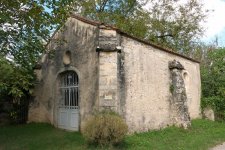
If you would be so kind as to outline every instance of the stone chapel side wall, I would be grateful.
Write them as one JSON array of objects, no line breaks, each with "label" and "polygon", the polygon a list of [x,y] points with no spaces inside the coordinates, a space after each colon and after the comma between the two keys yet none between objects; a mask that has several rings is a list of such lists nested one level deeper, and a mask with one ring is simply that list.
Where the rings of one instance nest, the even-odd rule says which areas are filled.
[{"label": "stone chapel side wall", "polygon": [[[69,18],[65,24],[60,31],[56,33],[50,43],[48,44],[49,54],[45,54],[42,58],[42,67],[40,70],[36,70],[38,77],[38,83],[35,89],[34,95],[35,97],[34,101],[31,104],[29,112],[29,121],[42,122],[49,122],[57,126],[57,105],[60,97],[59,92],[59,81],[58,77],[60,73],[67,70],[71,70],[76,71],[79,77],[79,89],[80,111],[81,124],[86,117],[92,112],[98,102],[98,53],[96,52],[97,42],[97,27],[83,22],[73,18]],[[71,61],[70,65],[65,65],[63,62],[63,56],[67,50],[71,52]]]},{"label": "stone chapel side wall", "polygon": [[124,96],[122,97],[125,99],[124,112],[124,116],[131,132],[139,132],[146,131],[150,129],[160,129],[172,124],[171,115],[172,115],[170,101],[171,94],[170,87],[170,71],[168,65],[169,61],[177,60],[183,65],[185,69],[183,72],[185,77],[184,81],[186,85],[187,101],[188,109],[191,119],[200,117],[200,90],[201,86],[200,79],[199,64],[190,60],[171,54],[134,40],[125,36],[122,36],[122,51],[120,55],[122,56],[120,70],[122,67],[123,81],[123,85],[120,85]]}]

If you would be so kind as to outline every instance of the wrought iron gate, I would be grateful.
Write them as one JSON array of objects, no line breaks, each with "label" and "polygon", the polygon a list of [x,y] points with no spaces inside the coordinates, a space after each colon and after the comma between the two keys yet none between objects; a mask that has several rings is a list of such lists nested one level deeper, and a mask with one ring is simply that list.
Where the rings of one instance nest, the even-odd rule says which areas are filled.
[{"label": "wrought iron gate", "polygon": [[58,123],[59,127],[64,129],[71,130],[78,130],[79,128],[79,85],[78,76],[75,72],[71,71],[70,71],[62,74],[61,79],[61,86],[60,88],[61,94],[59,106],[59,112]]}]

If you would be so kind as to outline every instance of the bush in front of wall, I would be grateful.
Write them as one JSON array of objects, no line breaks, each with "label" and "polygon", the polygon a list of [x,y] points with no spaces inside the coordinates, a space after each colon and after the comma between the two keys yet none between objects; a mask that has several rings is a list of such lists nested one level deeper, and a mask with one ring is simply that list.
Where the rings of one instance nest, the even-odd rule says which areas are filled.
[{"label": "bush in front of wall", "polygon": [[113,112],[102,112],[95,114],[96,115],[90,117],[84,126],[82,133],[87,141],[90,143],[91,143],[103,146],[106,145],[114,145],[120,143],[128,132],[128,128],[125,122],[122,118],[122,117],[117,114]]}]

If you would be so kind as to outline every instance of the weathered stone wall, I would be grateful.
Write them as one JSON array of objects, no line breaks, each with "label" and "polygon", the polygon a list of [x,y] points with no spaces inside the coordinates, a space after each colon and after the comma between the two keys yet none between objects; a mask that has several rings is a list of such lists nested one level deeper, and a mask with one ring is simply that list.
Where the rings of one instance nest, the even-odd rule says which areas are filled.
[{"label": "weathered stone wall", "polygon": [[[78,74],[79,80],[80,117],[81,119],[80,121],[81,125],[87,116],[91,114],[98,104],[98,84],[99,86],[98,77],[98,65],[99,67],[98,53],[96,52],[98,31],[97,27],[83,22],[73,18],[69,18],[62,29],[54,35],[52,40],[48,45],[49,53],[42,56],[41,65],[42,66],[41,70],[36,70],[38,78],[38,83],[35,90],[35,98],[30,107],[29,114],[29,121],[44,122],[48,122],[53,124],[57,126],[57,107],[59,99],[59,80],[58,78],[61,73],[68,70],[73,70]],[[71,61],[69,59],[67,55],[71,55]],[[65,57],[63,61],[63,56]]]},{"label": "weathered stone wall", "polygon": [[171,105],[171,98],[176,99],[171,91],[170,87],[172,80],[168,63],[174,59],[178,61],[183,65],[185,69],[179,71],[179,78],[183,85],[178,85],[186,94],[185,100],[181,103],[185,103],[185,107],[182,107],[182,111],[192,119],[200,117],[200,79],[199,64],[190,60],[184,58],[158,49],[122,35],[108,27],[101,24],[92,25],[74,18],[69,18],[62,29],[56,33],[51,41],[48,45],[49,52],[44,55],[40,63],[41,69],[35,69],[38,81],[34,94],[35,98],[31,104],[29,111],[29,121],[42,122],[48,122],[57,126],[58,106],[60,96],[59,87],[59,77],[62,72],[73,70],[78,74],[79,80],[79,87],[80,125],[82,126],[87,117],[95,110],[108,108],[114,110],[124,117],[128,125],[131,132],[138,131],[136,132],[146,131],[150,129],[156,129],[163,128],[174,123],[173,119],[174,115],[179,118],[178,112],[172,112],[175,105]]},{"label": "weathered stone wall", "polygon": [[124,116],[131,132],[134,131],[140,132],[142,131],[146,131],[150,129],[156,129],[163,128],[167,126],[172,124],[171,115],[171,110],[170,99],[171,95],[170,88],[170,71],[168,65],[169,61],[177,60],[184,66],[185,70],[183,70],[184,81],[186,86],[187,99],[187,103],[188,109],[191,119],[200,117],[200,79],[199,64],[181,57],[157,49],[146,44],[141,43],[133,39],[123,36],[122,39],[122,51],[120,55],[120,70],[122,71],[120,74],[120,84],[119,86],[122,92],[120,95],[121,98],[125,98],[124,107]]}]

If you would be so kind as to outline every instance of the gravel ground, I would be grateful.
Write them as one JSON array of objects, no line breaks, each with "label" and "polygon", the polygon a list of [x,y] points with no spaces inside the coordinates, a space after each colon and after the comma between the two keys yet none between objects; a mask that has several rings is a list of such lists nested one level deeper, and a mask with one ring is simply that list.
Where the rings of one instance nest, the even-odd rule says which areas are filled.
[{"label": "gravel ground", "polygon": [[220,144],[222,145],[217,145],[216,147],[209,149],[212,150],[225,150],[225,143]]}]

